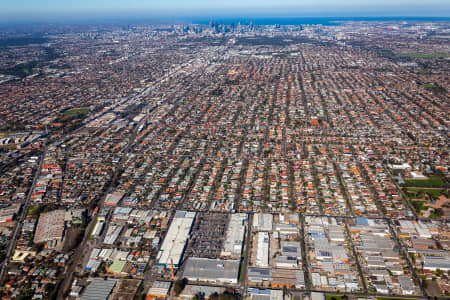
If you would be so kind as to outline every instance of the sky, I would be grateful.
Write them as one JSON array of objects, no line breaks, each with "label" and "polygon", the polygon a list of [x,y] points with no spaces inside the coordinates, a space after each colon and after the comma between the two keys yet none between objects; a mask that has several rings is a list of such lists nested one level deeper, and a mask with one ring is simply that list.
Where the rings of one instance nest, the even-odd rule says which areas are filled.
[{"label": "sky", "polygon": [[377,16],[419,16],[450,17],[450,0],[444,0],[313,0],[0,0],[0,16],[3,20],[50,19],[104,17],[120,17],[125,18],[130,16],[164,18],[203,17],[251,17],[262,16],[279,17],[283,16],[292,17],[344,16],[348,17]]}]

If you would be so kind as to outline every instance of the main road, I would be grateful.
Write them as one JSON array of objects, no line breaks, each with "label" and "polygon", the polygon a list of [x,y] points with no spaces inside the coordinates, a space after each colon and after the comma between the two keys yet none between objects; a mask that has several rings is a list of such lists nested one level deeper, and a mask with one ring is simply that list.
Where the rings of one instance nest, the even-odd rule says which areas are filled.
[{"label": "main road", "polygon": [[245,241],[244,256],[241,263],[241,268],[242,272],[240,275],[241,283],[241,294],[243,297],[246,293],[247,289],[247,276],[248,262],[250,250],[251,233],[252,227],[253,218],[253,214],[248,214],[248,220],[247,225],[246,236]]}]

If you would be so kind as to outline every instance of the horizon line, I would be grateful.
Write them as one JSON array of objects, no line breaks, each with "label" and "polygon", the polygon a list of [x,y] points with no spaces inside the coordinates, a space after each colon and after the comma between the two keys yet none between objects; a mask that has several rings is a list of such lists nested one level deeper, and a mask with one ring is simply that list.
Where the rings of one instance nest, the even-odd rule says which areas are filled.
[{"label": "horizon line", "polygon": [[200,24],[208,20],[226,21],[243,19],[244,20],[249,20],[253,19],[257,20],[272,19],[334,19],[336,22],[339,19],[347,20],[352,19],[371,19],[370,21],[378,21],[375,19],[389,19],[385,21],[392,21],[405,19],[411,21],[425,21],[435,19],[438,21],[450,21],[450,16],[430,15],[387,15],[383,14],[377,15],[365,15],[361,14],[349,15],[261,15],[246,16],[242,15],[212,15],[190,16],[158,16],[137,14],[131,15],[101,14],[93,13],[88,15],[74,15],[69,19],[60,16],[59,18],[55,16],[51,17],[36,18],[26,20],[19,18],[13,18],[8,20],[0,21],[0,25],[40,25],[56,23],[67,24],[76,23],[100,23],[104,22],[108,23],[112,23],[154,22],[160,24],[172,24],[176,23],[196,24]]}]

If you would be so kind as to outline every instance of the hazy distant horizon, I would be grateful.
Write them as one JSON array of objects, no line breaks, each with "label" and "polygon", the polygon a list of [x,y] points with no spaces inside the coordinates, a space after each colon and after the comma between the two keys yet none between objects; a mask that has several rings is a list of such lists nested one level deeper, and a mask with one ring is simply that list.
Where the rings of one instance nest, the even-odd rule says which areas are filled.
[{"label": "hazy distant horizon", "polygon": [[277,0],[230,0],[220,3],[204,0],[167,0],[163,1],[121,0],[81,0],[75,1],[45,0],[6,0],[0,13],[0,22],[4,23],[13,22],[56,22],[112,20],[118,21],[123,20],[144,19],[160,21],[182,21],[206,18],[224,19],[229,18],[286,18],[329,17],[333,18],[346,17],[397,17],[401,18],[412,17],[427,17],[450,18],[450,2],[442,0],[428,0],[426,4],[420,0],[378,0],[375,6],[371,0]]},{"label": "hazy distant horizon", "polygon": [[319,15],[315,16],[273,16],[269,15],[265,16],[223,16],[217,15],[193,17],[167,17],[143,16],[139,15],[115,16],[111,15],[107,16],[103,15],[95,16],[73,16],[70,18],[62,18],[20,19],[0,20],[0,25],[44,25],[52,24],[77,25],[114,24],[118,25],[145,24],[207,24],[212,20],[220,23],[227,24],[241,22],[251,22],[256,25],[275,25],[273,24],[286,25],[315,24],[330,24],[341,21],[420,21],[425,22],[432,21],[436,22],[443,21],[450,21],[450,17],[428,16],[366,16],[362,15],[358,16],[323,16]]}]

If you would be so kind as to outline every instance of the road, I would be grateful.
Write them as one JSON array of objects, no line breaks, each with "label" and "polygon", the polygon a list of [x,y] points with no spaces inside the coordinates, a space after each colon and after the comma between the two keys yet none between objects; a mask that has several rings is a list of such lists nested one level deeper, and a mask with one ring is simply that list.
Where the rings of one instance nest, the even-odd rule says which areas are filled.
[{"label": "road", "polygon": [[18,237],[24,221],[27,215],[30,203],[31,197],[34,191],[36,184],[37,180],[39,177],[41,172],[42,166],[47,149],[46,145],[41,154],[40,161],[39,165],[35,173],[32,184],[30,188],[21,211],[20,215],[17,220],[16,226],[12,235],[11,240],[8,246],[5,258],[1,265],[0,276],[0,282],[2,282],[9,262],[12,254],[17,242]]},{"label": "road", "polygon": [[307,259],[308,254],[306,248],[307,250],[305,239],[306,237],[304,227],[305,229],[305,220],[303,214],[300,218],[301,225],[300,228],[300,232],[302,237],[301,239],[302,259],[302,266],[304,271],[305,287],[307,292],[309,292],[311,287],[311,283],[310,280],[308,258]]},{"label": "road", "polygon": [[368,291],[364,275],[359,261],[359,257],[357,252],[353,243],[352,236],[350,232],[349,227],[347,222],[344,222],[345,227],[346,231],[353,254],[357,266],[364,292],[364,293],[368,293]]},{"label": "road", "polygon": [[251,231],[252,224],[253,220],[253,214],[248,214],[248,218],[245,243],[244,253],[244,257],[241,263],[245,267],[241,268],[242,272],[241,277],[240,275],[241,281],[241,294],[243,297],[246,293],[247,289],[247,271],[249,255],[250,251]]}]

